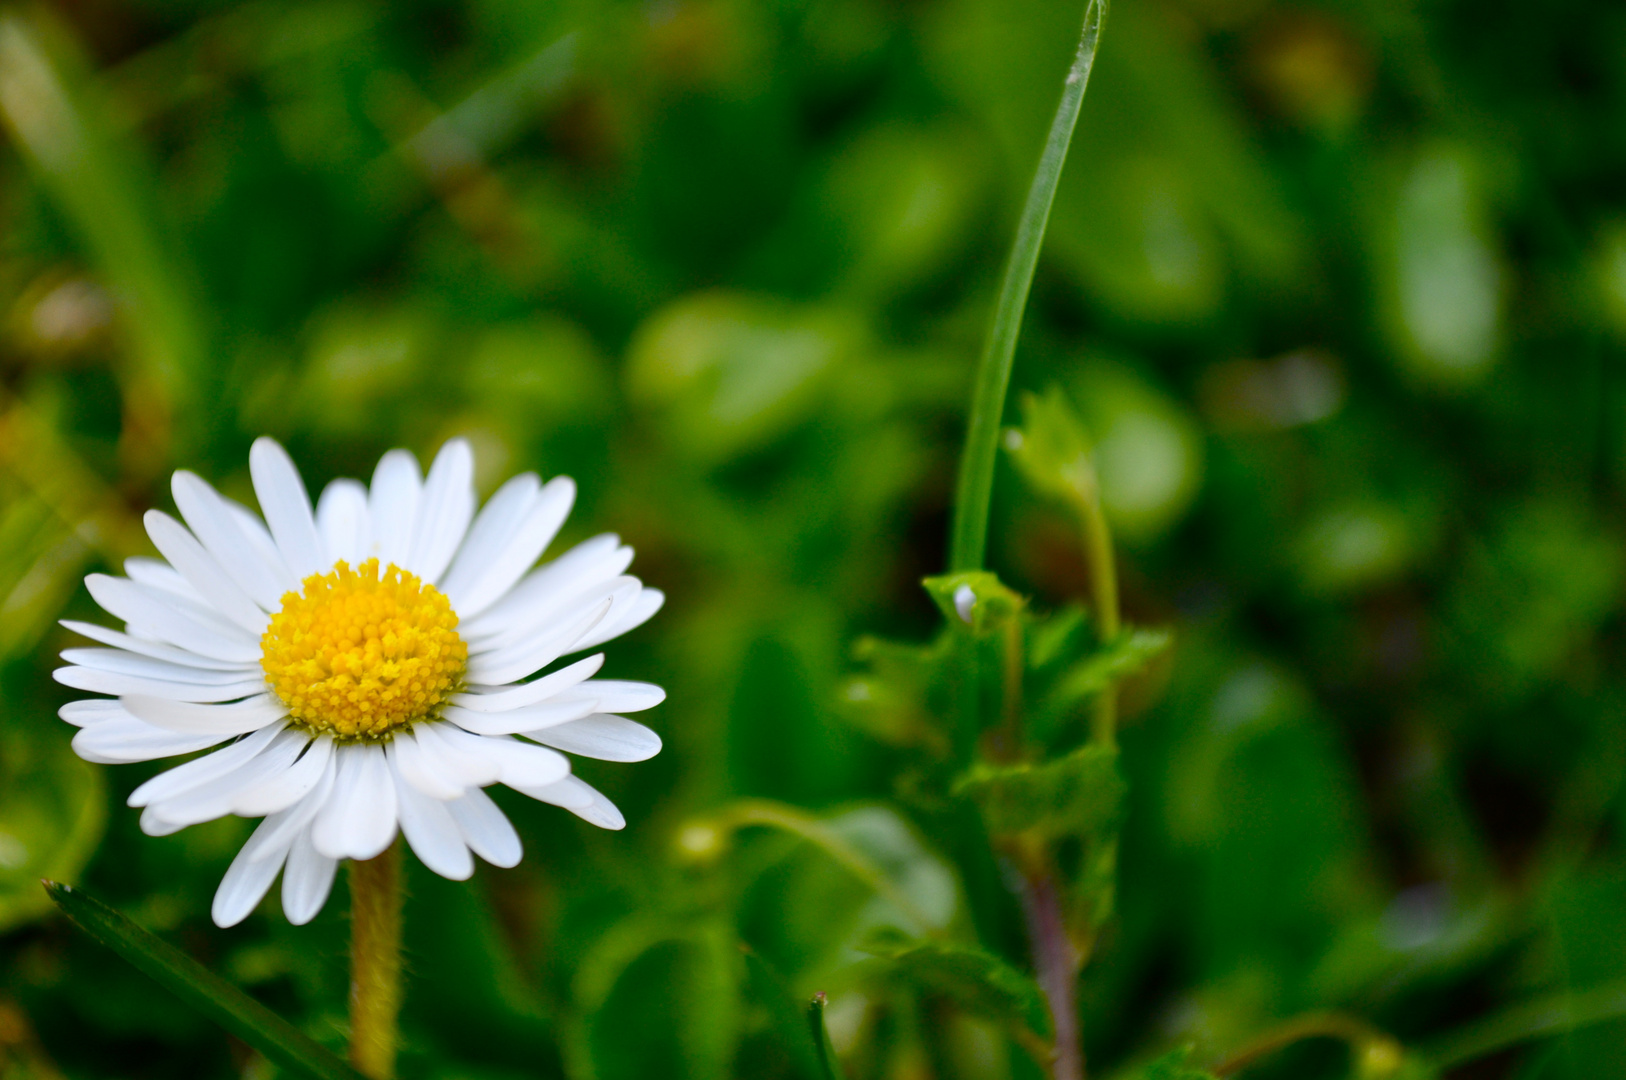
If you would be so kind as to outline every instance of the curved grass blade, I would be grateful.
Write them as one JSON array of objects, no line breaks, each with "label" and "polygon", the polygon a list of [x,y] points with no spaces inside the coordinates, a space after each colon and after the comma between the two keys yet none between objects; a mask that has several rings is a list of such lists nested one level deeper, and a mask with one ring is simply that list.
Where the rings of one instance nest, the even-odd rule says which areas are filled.
[{"label": "curved grass blade", "polygon": [[56,882],[43,881],[47,894],[72,922],[207,1017],[263,1054],[268,1060],[291,1073],[320,1080],[363,1080],[350,1066],[264,1006],[175,947],[144,930],[114,910],[80,891]]},{"label": "curved grass blade", "polygon": [[1613,982],[1577,992],[1566,992],[1513,1006],[1440,1039],[1423,1049],[1421,1056],[1430,1067],[1443,1073],[1520,1043],[1563,1035],[1596,1024],[1619,1020],[1626,1015],[1626,982]]},{"label": "curved grass blade", "polygon": [[1005,267],[991,326],[977,369],[968,432],[959,471],[951,534],[950,572],[982,569],[1000,424],[1019,331],[1057,187],[1093,65],[1107,0],[1087,0],[1080,43],[1064,84],[1063,93],[1019,221],[1016,236]]},{"label": "curved grass blade", "polygon": [[821,1080],[845,1080],[845,1075],[841,1070],[825,1022],[826,995],[822,991],[817,993],[809,1003],[806,1014],[808,1025],[816,1050],[818,1062],[822,1070]]},{"label": "curved grass blade", "polygon": [[771,965],[749,946],[741,944],[740,948],[745,964],[747,987],[752,998],[764,1008],[781,1045],[793,1062],[795,1074],[803,1080],[828,1080],[829,1074],[817,1031],[811,1031],[794,996]]}]

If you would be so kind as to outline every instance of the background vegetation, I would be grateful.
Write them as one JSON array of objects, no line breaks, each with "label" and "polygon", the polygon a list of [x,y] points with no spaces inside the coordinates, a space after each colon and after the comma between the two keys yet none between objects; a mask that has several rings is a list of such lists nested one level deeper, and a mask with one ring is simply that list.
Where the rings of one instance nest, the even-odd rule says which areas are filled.
[{"label": "background vegetation", "polygon": [[[137,523],[183,464],[245,497],[248,442],[266,432],[287,442],[313,484],[368,472],[383,449],[473,437],[484,491],[522,468],[574,475],[583,491],[564,542],[614,529],[639,550],[635,571],[670,594],[667,609],[610,656],[610,675],[662,682],[664,754],[642,766],[581,765],[628,813],[627,832],[604,834],[544,805],[499,796],[527,842],[526,862],[458,886],[411,867],[408,1077],[797,1077],[761,980],[830,993],[830,1032],[852,1078],[1032,1077],[989,1009],[893,968],[858,946],[915,915],[955,925],[1018,970],[1028,965],[1020,920],[974,823],[929,766],[934,722],[892,692],[874,636],[925,643],[940,620],[919,579],[941,571],[966,399],[998,271],[1077,34],[1078,5],[1047,0],[254,0],[67,0],[0,17],[0,578],[0,1043],[6,1076],[265,1077],[269,1067],[53,915],[37,879],[79,882],[333,1044],[343,1041],[345,905],[293,929],[268,904],[242,928],[213,929],[208,898],[250,825],[234,819],[147,839],[122,799],[159,766],[91,767],[72,757],[51,671],[64,617],[97,618],[81,576],[148,549]],[[1103,1076],[1186,1042],[1208,1063],[1305,1010],[1340,1009],[1422,1048],[1531,1000],[1559,1019],[1620,997],[1626,973],[1626,744],[1621,603],[1626,554],[1626,8],[1601,2],[1123,0],[1112,11],[1040,268],[1014,375],[1018,389],[1063,388],[1088,423],[1120,552],[1128,621],[1173,628],[1176,646],[1124,687],[1123,768],[1129,784],[1117,908],[1080,989],[1089,1059]],[[1088,586],[1072,523],[1001,464],[991,564],[1041,612],[1077,606]],[[1551,1080],[1626,1075],[1626,1023],[1615,1021],[1480,1056],[1451,1075]],[[733,828],[748,797],[796,806],[874,858],[887,890],[781,829]],[[1324,1039],[1261,1064],[1258,1076],[1336,1077],[1364,1065]]]}]

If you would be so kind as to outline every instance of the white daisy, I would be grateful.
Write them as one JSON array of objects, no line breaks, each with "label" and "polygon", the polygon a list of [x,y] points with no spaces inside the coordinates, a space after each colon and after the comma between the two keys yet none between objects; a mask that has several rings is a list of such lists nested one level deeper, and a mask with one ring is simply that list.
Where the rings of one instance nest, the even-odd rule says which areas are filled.
[{"label": "white daisy", "polygon": [[300,474],[280,444],[262,437],[250,451],[251,475],[264,520],[184,470],[173,475],[173,494],[185,525],[157,510],[146,514],[146,528],[163,559],[128,559],[125,578],[91,574],[85,581],[97,603],[126,624],[123,632],[71,620],[63,625],[108,647],[66,649],[56,679],[73,688],[117,697],[72,701],[59,714],[80,729],[72,744],[81,757],[100,764],[149,760],[226,745],[153,778],[130,795],[146,833],[159,836],[228,814],[265,817],[227,871],[212,906],[215,923],[231,927],[255,908],[281,869],[283,910],[296,925],[313,919],[330,891],[338,860],[375,858],[402,832],[424,865],[450,879],[468,878],[476,855],[505,868],[521,859],[520,838],[482,787],[499,782],[609,829],[623,828],[624,817],[604,795],[572,775],[565,752],[612,761],[643,761],[661,748],[655,732],[618,714],[654,707],[665,693],[652,684],[595,678],[602,652],[521,683],[565,655],[585,650],[638,626],[659,610],[664,594],[624,574],[634,554],[613,535],[600,535],[532,570],[570,511],[576,488],[568,477],[516,476],[476,514],[472,451],[462,439],[444,445],[425,480],[410,452],[393,450],[382,458],[369,486],[337,479],[325,488],[313,514]]}]

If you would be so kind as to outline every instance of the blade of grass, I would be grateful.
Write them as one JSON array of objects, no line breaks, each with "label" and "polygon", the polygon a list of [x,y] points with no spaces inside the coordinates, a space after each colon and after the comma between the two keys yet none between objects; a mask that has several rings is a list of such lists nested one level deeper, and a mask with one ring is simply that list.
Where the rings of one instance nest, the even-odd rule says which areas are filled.
[{"label": "blade of grass", "polygon": [[825,1022],[825,1012],[827,1001],[825,993],[821,991],[814,996],[807,1008],[807,1022],[816,1048],[819,1065],[822,1069],[821,1080],[845,1080],[831,1042]]},{"label": "blade of grass", "polygon": [[951,533],[950,572],[979,570],[983,565],[998,437],[1017,339],[1055,194],[1092,69],[1107,5],[1106,0],[1087,0],[1080,41],[1025,204],[1004,272],[991,324],[979,362],[973,394],[968,433],[960,465]]},{"label": "blade of grass", "polygon": [[752,998],[764,1008],[782,1046],[794,1064],[796,1074],[806,1080],[828,1080],[828,1070],[817,1032],[811,1032],[797,1000],[779,975],[766,960],[748,946],[740,944],[746,972],[746,983]]},{"label": "blade of grass", "polygon": [[203,1014],[263,1054],[268,1060],[292,1073],[321,1080],[362,1080],[361,1076],[347,1064],[261,1004],[178,949],[155,936],[83,892],[56,882],[44,881],[47,894],[73,923]]},{"label": "blade of grass", "polygon": [[1420,1057],[1441,1073],[1523,1042],[1567,1034],[1585,1027],[1626,1018],[1626,983],[1616,982],[1577,992],[1567,992],[1513,1006],[1423,1047]]}]

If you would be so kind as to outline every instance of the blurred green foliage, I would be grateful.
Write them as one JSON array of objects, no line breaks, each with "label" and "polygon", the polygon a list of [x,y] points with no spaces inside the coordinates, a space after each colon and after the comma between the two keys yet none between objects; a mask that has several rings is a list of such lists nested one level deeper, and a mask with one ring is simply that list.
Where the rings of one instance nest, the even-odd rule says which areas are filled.
[{"label": "blurred green foliage", "polygon": [[[639,766],[581,767],[627,810],[628,831],[608,835],[525,799],[502,799],[529,848],[523,865],[452,884],[412,867],[406,1077],[823,1078],[804,1004],[825,990],[828,1036],[853,1080],[1030,1079],[1036,1012],[1021,919],[978,816],[1026,812],[1024,781],[986,777],[956,791],[944,764],[964,745],[940,688],[954,653],[920,580],[940,571],[966,395],[1001,262],[1076,36],[1079,10],[1050,0],[249,0],[62,0],[0,7],[0,640],[0,1072],[9,1077],[268,1077],[271,1068],[55,917],[34,880],[79,882],[334,1046],[344,1039],[343,904],[298,929],[266,910],[231,932],[208,923],[208,899],[248,826],[235,819],[148,839],[122,798],[161,766],[90,767],[72,757],[49,668],[71,637],[54,619],[98,617],[79,578],[149,549],[136,523],[183,465],[246,497],[248,442],[263,432],[287,441],[312,483],[367,472],[383,449],[473,438],[484,491],[521,468],[574,475],[583,494],[564,541],[617,530],[671,603],[611,656],[612,675],[662,682],[664,754]],[[1113,10],[1057,204],[1015,368],[1016,389],[1060,388],[1079,408],[1121,554],[1127,621],[1172,629],[1075,668],[1089,583],[1070,515],[1000,467],[991,562],[1030,615],[1028,690],[1037,731],[1057,750],[1076,744],[1082,699],[1126,669],[1119,760],[1077,765],[1123,778],[1118,887],[1080,995],[1095,1074],[1185,1079],[1295,1016],[1334,1009],[1401,1040],[1407,1077],[1479,1045],[1467,1076],[1560,1080],[1626,1075],[1626,1022],[1605,1007],[1626,973],[1626,680],[1621,615],[1626,526],[1626,8],[1592,0],[1529,5],[1373,0],[1122,0]],[[1389,1042],[1309,1039],[1259,1061],[1249,1076],[1388,1076]],[[1535,1040],[1510,1048],[1456,1034],[1485,1018]]]}]

